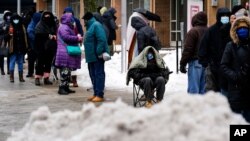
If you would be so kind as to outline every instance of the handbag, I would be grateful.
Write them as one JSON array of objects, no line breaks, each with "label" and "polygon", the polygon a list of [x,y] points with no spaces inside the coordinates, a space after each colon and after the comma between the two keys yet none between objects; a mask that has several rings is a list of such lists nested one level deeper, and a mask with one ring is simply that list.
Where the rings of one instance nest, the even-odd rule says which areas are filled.
[{"label": "handbag", "polygon": [[8,45],[3,42],[2,43],[2,44],[0,48],[0,55],[6,57],[8,56],[9,52],[9,50]]},{"label": "handbag", "polygon": [[81,50],[79,46],[66,45],[68,46],[66,46],[67,52],[70,56],[80,56],[81,54]]},{"label": "handbag", "polygon": [[60,36],[58,36],[59,40],[64,44],[66,45],[66,48],[68,55],[73,56],[81,56],[81,52],[82,53],[79,45],[73,46],[75,45],[68,45],[62,40]]}]

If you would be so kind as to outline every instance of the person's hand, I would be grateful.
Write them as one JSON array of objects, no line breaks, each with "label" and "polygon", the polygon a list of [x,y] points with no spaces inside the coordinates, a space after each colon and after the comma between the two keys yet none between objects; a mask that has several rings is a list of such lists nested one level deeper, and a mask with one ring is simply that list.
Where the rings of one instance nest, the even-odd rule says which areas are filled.
[{"label": "person's hand", "polygon": [[81,42],[83,41],[83,37],[79,36],[78,37],[78,41]]},{"label": "person's hand", "polygon": [[180,68],[180,72],[182,73],[186,73],[187,72],[186,67],[185,65],[181,65]]}]

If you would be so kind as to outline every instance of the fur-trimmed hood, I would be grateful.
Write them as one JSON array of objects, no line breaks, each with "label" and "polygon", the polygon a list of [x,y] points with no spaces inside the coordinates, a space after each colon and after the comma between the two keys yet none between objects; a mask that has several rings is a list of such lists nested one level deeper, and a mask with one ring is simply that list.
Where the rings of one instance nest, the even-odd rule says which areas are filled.
[{"label": "fur-trimmed hood", "polygon": [[[239,43],[239,39],[236,33],[237,27],[238,29],[241,22],[245,22],[248,26],[250,29],[250,18],[243,16],[245,17],[241,17],[235,20],[231,28],[230,33],[231,39],[232,39],[234,43],[238,44]],[[250,38],[250,35],[249,36]]]}]

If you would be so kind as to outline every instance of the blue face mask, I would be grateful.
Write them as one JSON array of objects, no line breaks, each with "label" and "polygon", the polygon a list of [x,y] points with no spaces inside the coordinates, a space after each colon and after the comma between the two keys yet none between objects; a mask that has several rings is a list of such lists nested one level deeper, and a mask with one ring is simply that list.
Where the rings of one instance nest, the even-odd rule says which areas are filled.
[{"label": "blue face mask", "polygon": [[222,24],[226,24],[229,23],[229,17],[227,16],[222,16],[220,21],[221,21]]},{"label": "blue face mask", "polygon": [[152,53],[148,53],[147,55],[147,59],[150,60],[151,60],[155,57],[154,56]]},{"label": "blue face mask", "polygon": [[236,33],[237,35],[240,40],[243,40],[248,38],[249,36],[249,29],[245,27],[242,27],[238,29],[237,28]]}]

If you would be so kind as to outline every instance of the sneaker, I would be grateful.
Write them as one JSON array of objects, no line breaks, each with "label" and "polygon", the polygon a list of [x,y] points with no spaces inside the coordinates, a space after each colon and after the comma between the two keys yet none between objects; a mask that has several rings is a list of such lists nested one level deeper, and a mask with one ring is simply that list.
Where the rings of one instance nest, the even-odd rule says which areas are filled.
[{"label": "sneaker", "polygon": [[93,101],[91,102],[103,102],[104,100],[105,99],[97,96],[91,100]]},{"label": "sneaker", "polygon": [[146,109],[147,108],[151,108],[153,105],[151,101],[147,101],[145,104]]}]

